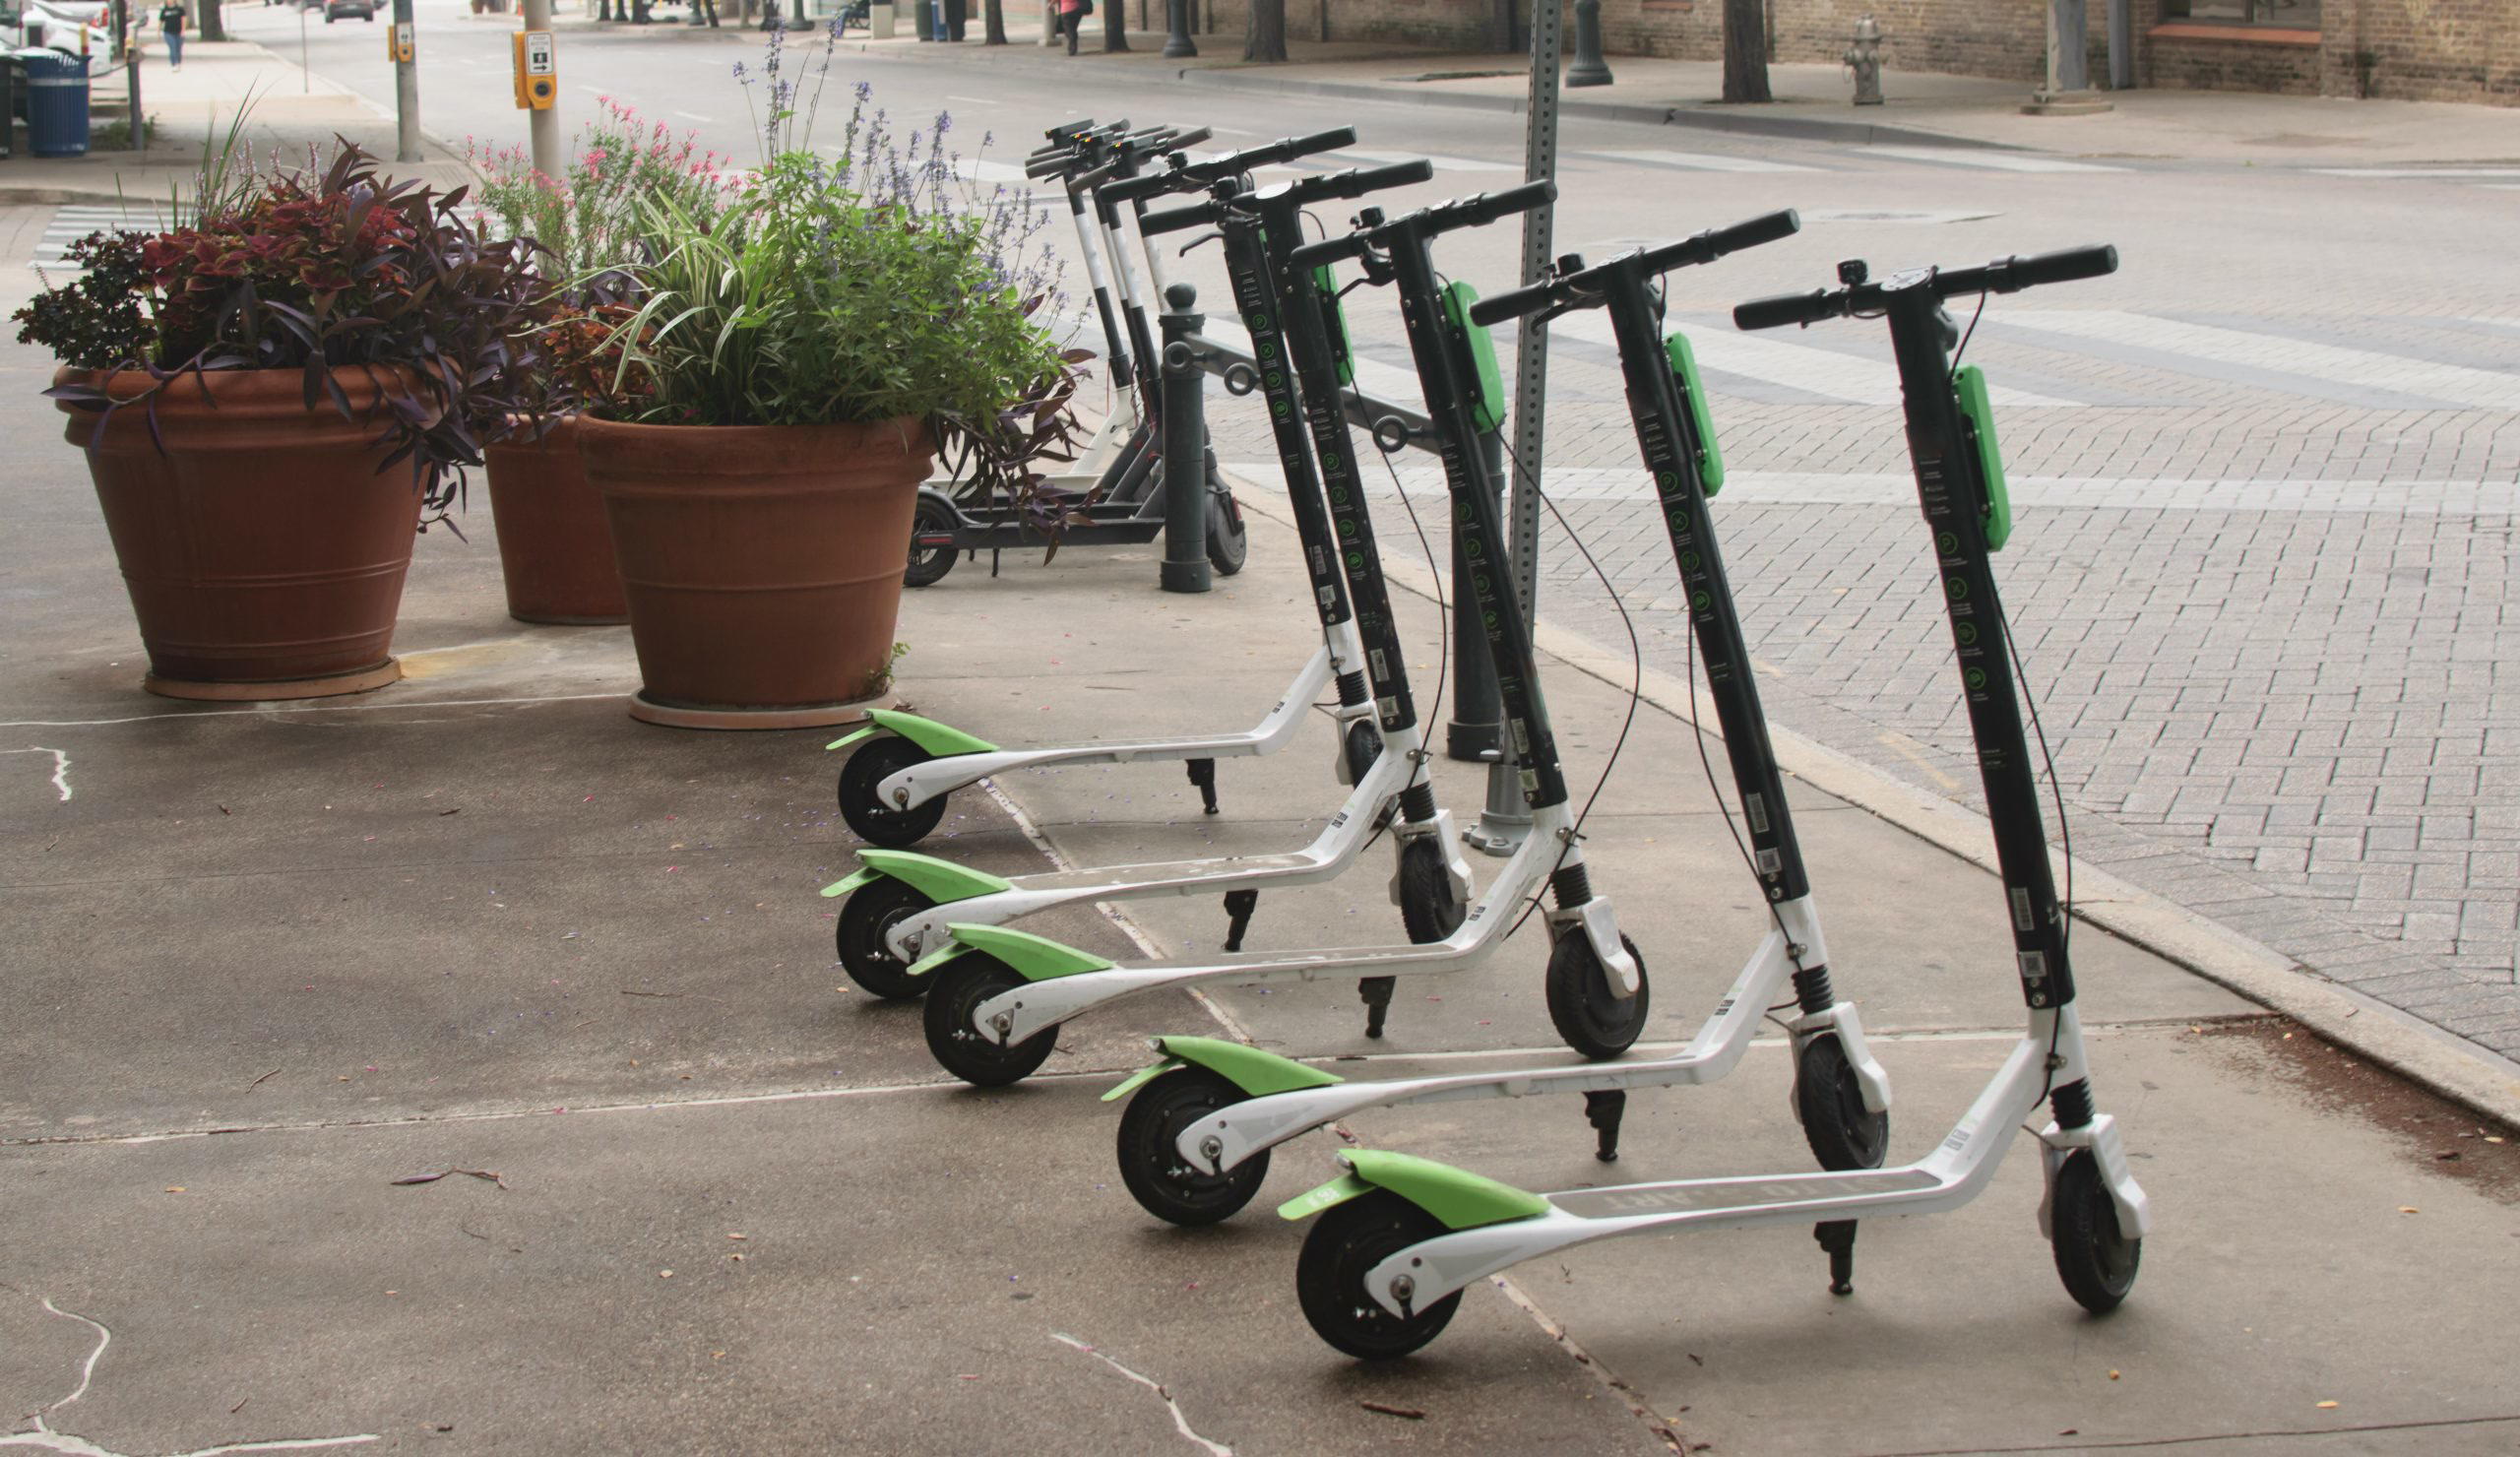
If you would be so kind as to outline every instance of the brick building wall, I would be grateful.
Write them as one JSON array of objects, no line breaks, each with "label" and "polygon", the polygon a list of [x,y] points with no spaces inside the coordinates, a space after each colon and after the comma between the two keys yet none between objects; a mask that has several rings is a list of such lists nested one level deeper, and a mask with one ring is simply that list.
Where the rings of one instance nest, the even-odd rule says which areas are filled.
[{"label": "brick building wall", "polygon": [[[2136,0],[2135,72],[2145,86],[2520,104],[2520,0],[2324,0],[2317,32],[2188,25],[2164,20],[2162,0]],[[1861,15],[1872,14],[1888,36],[1882,51],[1889,70],[1928,71],[2038,83],[2045,75],[2045,0],[1768,0],[1774,60],[1834,63]],[[1325,17],[1333,39],[1406,42],[1471,53],[1489,50],[1494,0],[1287,0],[1290,36],[1319,37]],[[1602,0],[1606,51],[1710,61],[1721,58],[1722,0]],[[1202,0],[1218,44],[1229,43],[1245,30],[1248,0]],[[2087,0],[2091,69],[2097,82],[2109,75],[2105,0]]]}]

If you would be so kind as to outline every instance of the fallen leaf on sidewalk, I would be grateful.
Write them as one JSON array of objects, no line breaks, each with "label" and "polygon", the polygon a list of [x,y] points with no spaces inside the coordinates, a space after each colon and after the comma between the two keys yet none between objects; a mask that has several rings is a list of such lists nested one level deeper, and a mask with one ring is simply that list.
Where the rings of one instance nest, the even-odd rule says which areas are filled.
[{"label": "fallen leaf on sidewalk", "polygon": [[1396,1406],[1370,1400],[1359,1400],[1358,1405],[1364,1410],[1407,1420],[1418,1421],[1423,1420],[1426,1415],[1425,1410]]},{"label": "fallen leaf on sidewalk", "polygon": [[401,1176],[388,1180],[390,1184],[400,1186],[431,1183],[453,1174],[462,1174],[491,1182],[503,1189],[507,1188],[502,1175],[496,1172],[458,1168],[451,1168],[435,1172]]},{"label": "fallen leaf on sidewalk", "polygon": [[173,1186],[167,1186],[164,1191],[168,1193],[181,1193],[186,1191],[186,1186],[178,1185]]},{"label": "fallen leaf on sidewalk", "polygon": [[2420,1208],[2413,1206],[2399,1206],[2398,1212],[2405,1215],[2412,1215],[2420,1213]]},{"label": "fallen leaf on sidewalk", "polygon": [[2324,1410],[2329,1410],[2336,1409],[2340,1404],[2333,1400],[2327,1400],[2316,1403],[2317,1409]]}]

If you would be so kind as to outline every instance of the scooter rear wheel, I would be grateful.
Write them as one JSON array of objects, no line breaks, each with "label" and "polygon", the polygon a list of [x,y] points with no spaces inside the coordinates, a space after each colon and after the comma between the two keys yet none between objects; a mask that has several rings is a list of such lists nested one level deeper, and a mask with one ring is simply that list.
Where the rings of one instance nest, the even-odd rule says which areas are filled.
[{"label": "scooter rear wheel", "polygon": [[909,883],[884,875],[850,893],[840,912],[836,933],[837,955],[852,982],[865,990],[883,998],[898,1000],[916,999],[928,990],[928,979],[909,977],[907,964],[893,954],[886,942],[887,933],[904,919],[933,907],[934,901]]},{"label": "scooter rear wheel", "polygon": [[977,1087],[998,1087],[1015,1083],[1038,1069],[1055,1048],[1057,1028],[1046,1029],[1009,1046],[974,1027],[973,1014],[979,1005],[1002,992],[1027,984],[1026,980],[1003,962],[983,952],[968,951],[932,974],[935,981],[923,1007],[923,1029],[930,1051],[947,1071]]},{"label": "scooter rear wheel", "polygon": [[1124,1112],[1117,1135],[1117,1160],[1123,1183],[1146,1211],[1178,1227],[1215,1225],[1240,1211],[1258,1191],[1270,1165],[1266,1149],[1220,1174],[1182,1159],[1176,1143],[1180,1132],[1194,1120],[1246,1099],[1238,1085],[1209,1069],[1190,1064],[1163,1074],[1137,1091]]},{"label": "scooter rear wheel", "polygon": [[907,738],[884,733],[861,744],[845,763],[838,779],[838,805],[845,821],[863,841],[890,848],[905,848],[917,842],[941,824],[948,796],[940,794],[909,809],[887,805],[877,794],[884,778],[934,757]]},{"label": "scooter rear wheel", "polygon": [[908,588],[925,588],[942,580],[957,563],[957,549],[952,545],[921,546],[918,538],[933,535],[952,536],[961,527],[957,515],[950,505],[922,493],[914,507],[914,535],[904,581]]},{"label": "scooter rear wheel", "polygon": [[2071,1298],[2093,1314],[2106,1314],[2118,1306],[2133,1288],[2140,1266],[2141,1237],[2126,1237],[2093,1153],[2087,1149],[2076,1149],[2058,1170],[2050,1197],[2050,1241],[2057,1271]]},{"label": "scooter rear wheel", "polygon": [[1570,1047],[1596,1061],[1623,1054],[1642,1033],[1650,1010],[1650,987],[1644,960],[1632,941],[1623,935],[1620,943],[1639,968],[1639,984],[1633,997],[1620,997],[1590,940],[1580,927],[1571,927],[1557,935],[1545,977],[1546,1003],[1555,1029]]},{"label": "scooter rear wheel", "polygon": [[1405,842],[1400,850],[1399,878],[1400,908],[1406,931],[1412,943],[1421,945],[1443,940],[1461,925],[1467,911],[1447,866],[1442,847],[1431,838],[1421,837]]},{"label": "scooter rear wheel", "polygon": [[1796,1084],[1796,1105],[1806,1140],[1821,1168],[1837,1172],[1881,1168],[1887,1150],[1888,1112],[1871,1112],[1862,1102],[1860,1084],[1837,1035],[1825,1032],[1805,1045],[1798,1055]]},{"label": "scooter rear wheel", "polygon": [[1211,489],[1207,499],[1207,556],[1216,575],[1228,577],[1240,573],[1247,558],[1247,530],[1228,494]]},{"label": "scooter rear wheel", "polygon": [[1309,1324],[1324,1341],[1345,1354],[1363,1360],[1387,1360],[1409,1355],[1428,1344],[1445,1328],[1459,1305],[1458,1291],[1403,1318],[1394,1316],[1366,1294],[1365,1279],[1374,1266],[1400,1249],[1445,1233],[1443,1225],[1419,1207],[1390,1190],[1377,1189],[1325,1212],[1310,1231],[1299,1254],[1296,1277],[1298,1300]]}]

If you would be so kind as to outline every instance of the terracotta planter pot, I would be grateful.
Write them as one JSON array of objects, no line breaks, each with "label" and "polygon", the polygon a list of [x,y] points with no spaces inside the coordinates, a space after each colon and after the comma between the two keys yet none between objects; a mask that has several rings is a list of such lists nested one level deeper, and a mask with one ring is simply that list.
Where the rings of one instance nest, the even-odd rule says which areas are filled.
[{"label": "terracotta planter pot", "polygon": [[586,478],[604,499],[645,688],[633,705],[634,717],[686,727],[782,728],[845,722],[881,690],[889,668],[917,483],[928,474],[934,448],[917,420],[863,425],[718,427],[628,425],[584,418],[577,433]]},{"label": "terracotta planter pot", "polygon": [[511,617],[529,623],[608,624],[628,621],[627,605],[601,498],[587,481],[579,461],[576,418],[563,417],[538,439],[492,444],[484,449],[488,488]]},{"label": "terracotta planter pot", "polygon": [[[335,375],[360,418],[346,420],[330,403],[305,407],[299,370],[212,372],[205,376],[210,401],[189,377],[164,391],[156,402],[160,450],[139,407],[115,414],[94,451],[84,450],[96,432],[96,415],[70,410],[65,434],[87,459],[152,666],[143,686],[168,697],[247,700],[323,696],[377,687],[400,676],[388,652],[422,501],[405,463],[379,474],[386,449],[372,444],[387,422],[379,386],[361,369]],[[105,386],[116,398],[135,395],[150,383],[146,374],[120,373]],[[96,378],[65,369],[56,380]]]}]

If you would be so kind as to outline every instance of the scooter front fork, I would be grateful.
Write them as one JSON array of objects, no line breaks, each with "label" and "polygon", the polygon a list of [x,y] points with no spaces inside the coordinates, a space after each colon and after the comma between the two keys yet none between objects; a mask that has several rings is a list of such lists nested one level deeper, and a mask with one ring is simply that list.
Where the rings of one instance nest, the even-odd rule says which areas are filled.
[{"label": "scooter front fork", "polygon": [[1609,898],[1593,892],[1580,848],[1571,830],[1559,830],[1567,849],[1549,879],[1553,906],[1547,915],[1552,944],[1570,926],[1580,927],[1600,964],[1604,967],[1622,997],[1635,996],[1643,983],[1641,970],[1622,942]]}]

